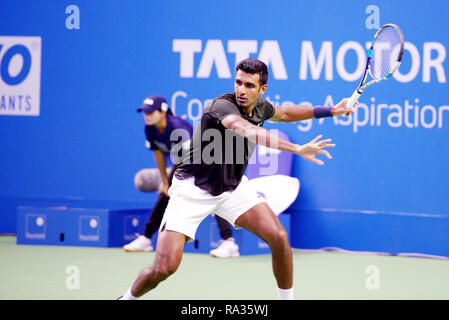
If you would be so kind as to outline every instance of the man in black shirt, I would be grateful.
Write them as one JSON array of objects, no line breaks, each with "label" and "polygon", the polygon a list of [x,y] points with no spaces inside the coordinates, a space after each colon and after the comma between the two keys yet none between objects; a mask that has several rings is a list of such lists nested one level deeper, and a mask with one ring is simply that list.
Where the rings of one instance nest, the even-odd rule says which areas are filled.
[{"label": "man in black shirt", "polygon": [[237,65],[234,86],[234,93],[222,95],[213,101],[203,114],[200,125],[194,132],[189,152],[185,153],[175,173],[172,185],[169,190],[170,200],[161,224],[154,263],[142,269],[134,283],[121,299],[134,299],[143,295],[175,272],[180,263],[184,244],[193,240],[198,226],[205,217],[212,212],[224,218],[234,226],[245,228],[267,242],[271,249],[273,270],[278,286],[278,295],[280,299],[293,299],[293,270],[292,255],[287,233],[269,206],[245,180],[244,173],[255,144],[261,144],[268,147],[295,153],[310,161],[320,165],[325,164],[315,155],[325,155],[330,160],[331,156],[325,148],[334,147],[330,139],[321,140],[321,134],[305,145],[298,145],[282,139],[262,128],[265,120],[284,122],[293,122],[313,118],[336,116],[348,114],[354,111],[346,106],[346,98],[333,107],[311,107],[299,105],[276,107],[262,97],[267,88],[268,71],[266,65],[261,61],[249,58],[242,61]]},{"label": "man in black shirt", "polygon": [[[207,191],[212,195],[217,196],[225,191],[234,190],[239,184],[248,164],[248,160],[257,145],[239,133],[239,127],[229,130],[221,122],[228,117],[236,117],[244,119],[254,126],[262,126],[265,120],[272,117],[275,109],[270,103],[261,96],[257,97],[256,104],[249,115],[238,105],[235,94],[224,94],[215,99],[205,110],[201,121],[201,125],[194,134],[190,152],[185,155],[174,176],[182,180],[190,176],[195,176],[195,185]],[[215,153],[211,156],[208,149]]]}]

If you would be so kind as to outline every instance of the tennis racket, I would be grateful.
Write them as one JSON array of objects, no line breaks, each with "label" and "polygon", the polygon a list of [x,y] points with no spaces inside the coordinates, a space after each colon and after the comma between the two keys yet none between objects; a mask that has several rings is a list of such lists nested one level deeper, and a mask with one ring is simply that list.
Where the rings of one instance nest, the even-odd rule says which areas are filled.
[{"label": "tennis racket", "polygon": [[[358,87],[354,92],[348,101],[347,106],[352,109],[364,90],[369,86],[373,84],[390,78],[399,67],[402,60],[404,48],[404,40],[402,32],[398,26],[394,24],[386,24],[379,29],[376,33],[368,51],[368,56],[364,74]],[[366,83],[368,74],[371,76],[372,80]],[[349,114],[344,115],[349,116]]]}]

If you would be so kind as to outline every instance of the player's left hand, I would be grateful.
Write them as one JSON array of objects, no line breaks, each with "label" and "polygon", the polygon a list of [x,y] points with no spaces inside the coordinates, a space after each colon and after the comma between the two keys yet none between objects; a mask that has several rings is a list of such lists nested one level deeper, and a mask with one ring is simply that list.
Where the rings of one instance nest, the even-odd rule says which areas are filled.
[{"label": "player's left hand", "polygon": [[347,106],[348,98],[343,98],[339,103],[332,107],[332,112],[333,116],[337,116],[344,115],[348,118],[350,114],[355,111],[355,108],[350,108]]},{"label": "player's left hand", "polygon": [[324,162],[321,160],[316,158],[316,155],[321,154],[325,155],[327,158],[331,159],[332,157],[328,151],[323,148],[335,147],[335,144],[331,144],[331,139],[319,140],[323,137],[320,135],[311,141],[301,146],[298,145],[298,149],[296,153],[300,155],[305,159],[309,161],[313,162],[319,165],[324,165]]}]

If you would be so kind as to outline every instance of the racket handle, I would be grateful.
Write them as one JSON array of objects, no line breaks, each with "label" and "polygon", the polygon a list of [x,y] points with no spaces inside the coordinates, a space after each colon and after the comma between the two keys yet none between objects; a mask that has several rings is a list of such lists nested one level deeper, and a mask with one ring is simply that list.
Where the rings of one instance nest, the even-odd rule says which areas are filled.
[{"label": "racket handle", "polygon": [[362,93],[359,93],[357,89],[353,92],[353,93],[351,97],[350,98],[347,103],[347,107],[352,108],[354,108],[354,106],[361,94]]}]

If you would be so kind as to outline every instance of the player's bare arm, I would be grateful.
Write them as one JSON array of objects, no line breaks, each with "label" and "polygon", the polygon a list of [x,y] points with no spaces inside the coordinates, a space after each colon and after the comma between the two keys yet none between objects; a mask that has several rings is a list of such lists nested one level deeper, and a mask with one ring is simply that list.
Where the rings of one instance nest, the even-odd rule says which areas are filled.
[{"label": "player's bare arm", "polygon": [[[288,105],[280,107],[275,105],[275,112],[272,118],[268,119],[272,121],[283,122],[292,122],[310,119],[315,117],[314,111],[314,107],[310,106],[300,105]],[[355,109],[347,107],[347,103],[348,99],[344,98],[337,104],[331,107],[331,112],[332,116],[338,116],[352,113]]]},{"label": "player's bare arm", "polygon": [[166,161],[164,153],[160,150],[154,150],[154,158],[159,170],[161,177],[161,184],[158,189],[158,193],[164,193],[167,197],[168,195],[169,183],[166,171]]},{"label": "player's bare arm", "polygon": [[323,137],[320,135],[308,143],[301,145],[292,143],[277,136],[271,133],[267,130],[252,124],[238,115],[231,115],[224,118],[221,122],[225,128],[232,130],[236,133],[245,137],[253,143],[261,144],[268,147],[301,155],[303,158],[319,165],[324,165],[323,161],[314,157],[320,153],[324,155],[330,159],[332,158],[330,154],[325,148],[333,147],[336,145],[330,143],[332,139],[319,140]]}]

